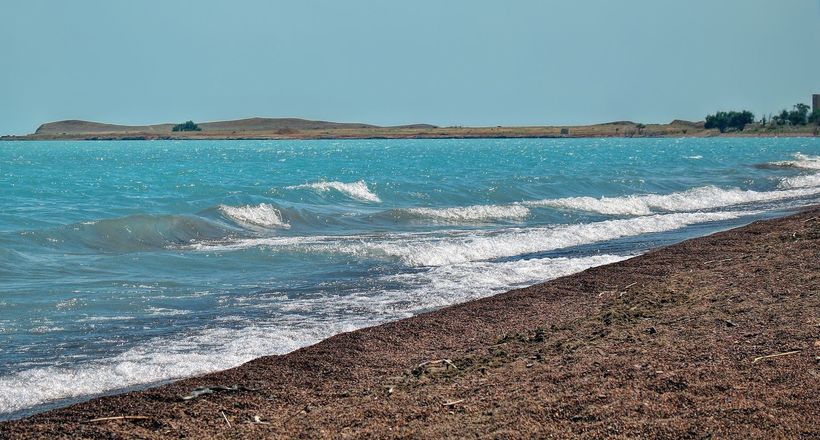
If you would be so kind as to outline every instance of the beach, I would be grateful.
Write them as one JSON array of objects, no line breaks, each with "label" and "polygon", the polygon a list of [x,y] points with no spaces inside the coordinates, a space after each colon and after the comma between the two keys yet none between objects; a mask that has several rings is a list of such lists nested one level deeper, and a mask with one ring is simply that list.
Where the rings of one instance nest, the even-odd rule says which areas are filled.
[{"label": "beach", "polygon": [[235,368],[135,392],[96,399],[20,420],[0,423],[1,438],[94,438],[429,437],[471,437],[510,438],[579,436],[621,438],[641,436],[664,438],[692,437],[810,438],[820,435],[820,408],[817,404],[820,343],[820,208],[814,207],[788,217],[764,221],[672,245],[632,258],[547,282],[405,319],[338,335],[285,355],[259,358]]},{"label": "beach", "polygon": [[190,4],[179,2],[0,2],[0,46],[7,61],[0,73],[0,261],[0,439],[419,438],[820,438],[820,91],[817,84],[819,31],[817,2],[781,7],[751,7],[744,1],[631,4],[566,2],[276,2]]}]

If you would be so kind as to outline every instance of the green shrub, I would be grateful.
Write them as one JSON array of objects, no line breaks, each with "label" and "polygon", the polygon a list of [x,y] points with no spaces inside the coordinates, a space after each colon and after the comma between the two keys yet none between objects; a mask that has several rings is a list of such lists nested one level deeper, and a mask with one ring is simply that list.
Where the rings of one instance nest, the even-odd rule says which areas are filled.
[{"label": "green shrub", "polygon": [[196,124],[190,120],[180,124],[175,125],[172,129],[173,132],[186,131],[201,131],[201,128]]},{"label": "green shrub", "polygon": [[793,106],[793,111],[783,110],[777,115],[771,118],[772,122],[778,125],[784,125],[788,124],[793,126],[806,125],[810,122],[812,122],[813,113],[809,114],[810,107],[807,104],[799,103]]}]

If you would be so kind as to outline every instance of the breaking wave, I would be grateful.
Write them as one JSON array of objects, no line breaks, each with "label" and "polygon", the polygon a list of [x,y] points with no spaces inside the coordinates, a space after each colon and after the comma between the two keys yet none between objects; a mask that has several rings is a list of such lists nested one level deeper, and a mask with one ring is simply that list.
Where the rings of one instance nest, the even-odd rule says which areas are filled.
[{"label": "breaking wave", "polygon": [[172,379],[177,379],[229,368],[263,355],[286,353],[337,333],[354,329],[340,325],[319,327],[306,331],[284,328],[269,328],[254,326],[238,329],[211,329],[175,340],[158,338],[114,357],[74,367],[50,367],[30,369],[0,378],[0,389],[5,390],[0,395],[0,414],[14,412],[37,405],[61,399],[68,399]]},{"label": "breaking wave", "polygon": [[[176,337],[156,338],[115,356],[70,367],[55,366],[35,368],[0,377],[0,414],[11,413],[45,403],[103,393],[119,389],[198,375],[233,367],[262,356],[287,353],[336,334],[391,320],[411,316],[420,312],[490,295],[512,288],[546,281],[597,266],[622,260],[629,257],[614,255],[597,255],[578,258],[546,258],[504,262],[483,262],[434,269],[421,274],[401,274],[382,277],[381,281],[387,285],[403,285],[398,289],[385,289],[375,295],[369,290],[362,290],[330,302],[324,297],[298,297],[290,300],[290,308],[335,317],[333,321],[265,322],[240,328],[211,328]],[[353,309],[363,311],[358,317],[350,317]]]},{"label": "breaking wave", "polygon": [[416,217],[435,220],[445,222],[477,222],[497,220],[522,220],[530,215],[530,211],[527,207],[520,205],[472,205],[474,206],[445,208],[409,208],[402,211]]},{"label": "breaking wave", "polygon": [[283,218],[281,213],[277,208],[269,204],[264,203],[257,205],[232,206],[224,205],[220,205],[219,210],[230,219],[239,223],[270,228],[289,228],[290,226]]},{"label": "breaking wave", "polygon": [[[793,156],[795,160],[774,162],[766,165],[787,168],[795,168],[803,170],[820,170],[820,156],[814,156],[797,153]],[[820,173],[813,173],[815,174],[802,175],[784,178],[780,181],[779,188],[803,188],[820,187]]]},{"label": "breaking wave", "polygon": [[782,179],[778,187],[785,188],[803,188],[820,187],[820,173],[807,175],[795,176]]},{"label": "breaking wave", "polygon": [[395,301],[403,300],[416,303],[419,309],[443,307],[455,303],[460,303],[485,296],[535,284],[579,272],[589,268],[625,260],[630,256],[604,254],[591,256],[574,258],[561,257],[555,258],[536,258],[511,261],[483,261],[435,267],[418,273],[389,275],[383,278],[384,281],[417,286],[414,288],[395,292]]},{"label": "breaking wave", "polygon": [[116,218],[93,221],[64,226],[52,229],[31,231],[20,233],[48,247],[74,248],[78,247],[106,252],[131,252],[158,249],[202,240],[217,239],[230,234],[229,226],[196,215],[146,215],[142,214]]},{"label": "breaking wave", "polygon": [[365,253],[399,258],[405,264],[418,267],[447,265],[489,260],[554,250],[637,235],[674,230],[697,223],[734,219],[746,214],[738,212],[723,212],[719,213],[687,213],[650,216],[631,219],[611,220],[592,223],[565,225],[546,228],[523,228],[494,232],[462,233],[462,235],[412,240],[405,239],[359,243],[343,243],[330,247],[338,251],[354,254]]},{"label": "breaking wave", "polygon": [[632,195],[617,197],[574,197],[525,202],[527,206],[556,208],[592,212],[608,215],[648,215],[659,212],[685,212],[719,208],[756,202],[766,202],[810,196],[820,194],[820,187],[811,188],[769,191],[742,190],[737,188],[724,189],[713,186],[705,186],[671,194],[661,195],[652,194]]},{"label": "breaking wave", "polygon": [[191,245],[189,249],[206,251],[215,250],[228,251],[259,247],[311,253],[341,253],[361,257],[397,259],[406,265],[414,267],[431,267],[491,260],[549,251],[644,234],[670,231],[694,224],[734,219],[754,212],[716,212],[712,213],[680,213],[646,216],[634,218],[536,228],[513,228],[496,231],[446,231],[439,233],[420,233],[344,236],[277,237],[255,238],[216,242],[202,242]]},{"label": "breaking wave", "polygon": [[81,249],[106,252],[121,253],[148,251],[182,246],[197,242],[224,239],[231,236],[254,235],[253,228],[286,229],[291,227],[283,217],[281,211],[272,205],[263,203],[259,205],[232,206],[224,205],[207,209],[197,214],[177,214],[157,215],[141,214],[122,217],[89,221],[47,229],[20,232],[19,234],[44,246],[75,250]]},{"label": "breaking wave", "polygon": [[321,181],[323,182],[310,183],[292,186],[288,186],[287,189],[310,189],[321,192],[326,192],[330,190],[335,190],[351,198],[359,200],[377,203],[381,202],[380,198],[368,188],[367,184],[363,181],[348,183],[336,181]]},{"label": "breaking wave", "polygon": [[773,162],[767,165],[778,167],[807,169],[816,170],[820,170],[820,156],[815,156],[798,153],[793,154],[794,160]]}]

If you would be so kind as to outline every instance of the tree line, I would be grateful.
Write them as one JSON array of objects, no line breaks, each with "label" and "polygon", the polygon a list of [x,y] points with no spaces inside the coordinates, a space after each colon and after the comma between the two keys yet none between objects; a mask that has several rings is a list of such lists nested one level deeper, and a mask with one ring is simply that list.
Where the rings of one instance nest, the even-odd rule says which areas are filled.
[{"label": "tree line", "polygon": [[[794,105],[792,111],[784,109],[776,115],[762,116],[758,122],[761,127],[770,126],[804,126],[810,124],[815,124],[820,126],[820,109],[816,109],[812,112],[809,111],[810,107],[802,102]],[[735,131],[742,131],[746,126],[755,123],[755,115],[751,112],[747,110],[741,111],[719,111],[714,114],[710,114],[706,116],[705,125],[705,129],[712,129],[717,128],[720,132]]]}]

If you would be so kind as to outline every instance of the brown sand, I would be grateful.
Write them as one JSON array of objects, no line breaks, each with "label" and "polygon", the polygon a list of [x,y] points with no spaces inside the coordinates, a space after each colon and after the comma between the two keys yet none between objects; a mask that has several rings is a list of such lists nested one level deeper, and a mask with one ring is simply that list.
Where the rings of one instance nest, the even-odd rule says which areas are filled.
[{"label": "brown sand", "polygon": [[[97,438],[428,437],[527,438],[531,437],[774,438],[820,438],[820,206],[791,217],[763,222],[671,246],[639,257],[537,285],[396,322],[339,335],[287,355],[261,358],[236,368],[143,391],[103,398],[0,425],[0,438]],[[179,398],[199,387],[239,387],[185,400]],[[94,420],[119,416],[143,418]]]}]

